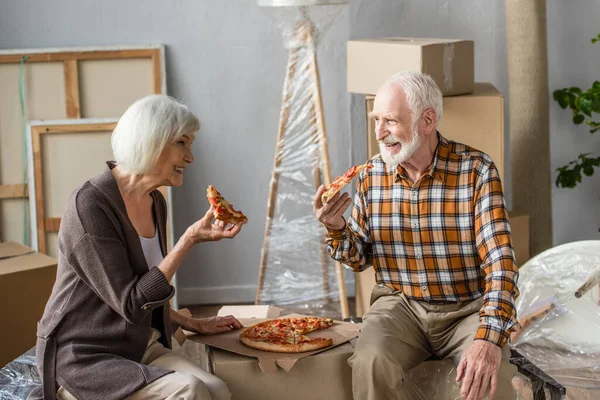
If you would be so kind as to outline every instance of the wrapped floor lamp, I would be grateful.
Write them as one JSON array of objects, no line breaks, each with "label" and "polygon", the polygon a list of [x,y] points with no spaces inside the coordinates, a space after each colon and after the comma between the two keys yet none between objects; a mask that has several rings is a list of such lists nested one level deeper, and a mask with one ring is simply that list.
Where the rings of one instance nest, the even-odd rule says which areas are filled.
[{"label": "wrapped floor lamp", "polygon": [[259,0],[258,4],[279,21],[285,44],[289,52],[270,188],[256,297],[255,302],[282,305],[287,309],[315,315],[331,315],[340,311],[343,318],[349,317],[349,313],[342,266],[329,258],[324,241],[324,229],[312,213],[312,201],[318,186],[331,182],[331,175],[316,55],[316,48],[319,37],[343,9],[345,1],[335,0]]}]

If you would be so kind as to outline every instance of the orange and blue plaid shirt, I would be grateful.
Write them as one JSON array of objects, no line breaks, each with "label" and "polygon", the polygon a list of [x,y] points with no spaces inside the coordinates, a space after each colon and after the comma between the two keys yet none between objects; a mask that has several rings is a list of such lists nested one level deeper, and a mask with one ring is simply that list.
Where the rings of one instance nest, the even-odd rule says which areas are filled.
[{"label": "orange and blue plaid shirt", "polygon": [[373,265],[378,283],[402,291],[408,297],[424,301],[468,301],[484,296],[484,303],[480,313],[480,325],[474,337],[503,346],[513,330],[518,327],[514,300],[519,294],[516,284],[518,272],[511,240],[509,221],[498,171],[490,157],[484,153],[459,143],[447,140],[438,134],[439,140],[431,170],[412,184],[402,166],[393,167],[384,163],[379,154],[371,160],[373,168],[360,173],[351,216],[343,231],[328,230],[326,240],[331,256],[357,273]]}]

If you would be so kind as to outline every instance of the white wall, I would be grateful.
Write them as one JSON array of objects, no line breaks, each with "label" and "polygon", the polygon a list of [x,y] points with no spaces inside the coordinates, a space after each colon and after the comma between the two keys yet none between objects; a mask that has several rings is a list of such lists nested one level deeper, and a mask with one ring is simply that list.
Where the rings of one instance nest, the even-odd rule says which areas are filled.
[{"label": "white wall", "polygon": [[[163,43],[167,45],[168,93],[183,100],[201,119],[202,127],[195,143],[196,162],[186,172],[184,186],[174,190],[175,230],[177,235],[206,211],[205,187],[213,183],[250,217],[250,222],[234,241],[202,244],[193,250],[180,270],[178,283],[181,302],[187,303],[215,303],[253,300],[259,262],[269,183],[287,54],[283,48],[280,33],[275,23],[251,0],[0,0],[0,49],[120,44]],[[349,6],[324,36],[318,53],[333,175],[340,174],[352,163],[366,158],[362,101],[359,96],[346,94],[345,41],[349,38],[385,36],[413,36],[467,38],[476,41],[476,80],[493,82],[506,95],[508,90],[504,2],[500,0],[410,0],[350,0]],[[549,1],[549,29],[550,89],[579,84],[586,85],[596,78],[600,47],[588,45],[590,37],[594,35],[600,4],[593,0]],[[586,238],[597,238],[600,225],[598,179],[597,175],[575,190],[553,190],[555,244]],[[600,150],[598,139],[571,125],[569,115],[551,103],[552,169],[585,151]]]}]

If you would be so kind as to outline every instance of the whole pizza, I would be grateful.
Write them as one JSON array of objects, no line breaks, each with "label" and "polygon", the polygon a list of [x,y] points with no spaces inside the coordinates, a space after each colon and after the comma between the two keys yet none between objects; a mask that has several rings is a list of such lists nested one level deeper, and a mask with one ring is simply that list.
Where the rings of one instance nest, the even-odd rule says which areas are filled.
[{"label": "whole pizza", "polygon": [[271,352],[296,353],[316,350],[333,345],[333,340],[329,338],[312,337],[304,336],[308,333],[317,330],[330,328],[334,323],[331,318],[304,317],[302,318],[283,318],[272,320],[267,320],[246,328],[240,333],[240,341],[247,346],[257,349]]}]

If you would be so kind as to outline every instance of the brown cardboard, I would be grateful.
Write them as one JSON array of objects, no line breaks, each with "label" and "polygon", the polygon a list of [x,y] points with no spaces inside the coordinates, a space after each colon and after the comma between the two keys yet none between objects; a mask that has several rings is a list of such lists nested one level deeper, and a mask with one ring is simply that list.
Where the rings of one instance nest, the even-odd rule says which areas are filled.
[{"label": "brown cardboard", "polygon": [[46,303],[50,295],[56,276],[57,261],[49,256],[35,252],[30,248],[13,243],[0,243],[0,302],[5,306],[0,316],[0,345],[0,365],[4,365],[14,359],[34,346],[36,342],[37,321],[41,318]]},{"label": "brown cardboard", "polygon": [[231,315],[237,318],[278,318],[283,310],[284,309],[271,305],[238,305],[234,306],[224,306],[220,308],[217,315],[220,316],[224,316]]},{"label": "brown cardboard", "polygon": [[[474,93],[469,95],[448,97],[443,97],[443,116],[438,128],[439,132],[446,138],[462,143],[482,151],[490,156],[498,169],[502,183],[505,177],[504,148],[505,133],[504,124],[504,97],[491,83],[476,83]],[[380,152],[376,137],[373,121],[368,121],[367,127],[369,159]],[[373,108],[374,96],[366,96],[366,109],[367,115]]]},{"label": "brown cardboard", "polygon": [[511,229],[512,242],[515,254],[517,265],[520,267],[528,261],[530,257],[530,240],[529,215],[509,212],[509,218]]},{"label": "brown cardboard", "polygon": [[[217,348],[257,359],[259,367],[265,372],[273,372],[278,370],[277,365],[286,371],[290,371],[298,360],[312,355],[326,351],[349,341],[357,336],[361,325],[336,321],[335,324],[330,328],[309,333],[308,336],[315,336],[329,338],[333,339],[333,345],[324,349],[300,353],[276,353],[263,351],[251,348],[241,343],[239,339],[240,330],[234,330],[223,334],[211,336],[195,335],[188,332],[188,339],[202,343]],[[266,320],[268,318],[239,318],[240,322],[246,327]],[[302,317],[303,315],[295,314],[291,314],[283,317]]]},{"label": "brown cardboard", "polygon": [[404,70],[424,72],[430,75],[438,85],[444,96],[448,96],[472,93],[474,89],[474,42],[469,40],[392,37],[348,41],[347,47],[347,77],[348,91],[353,93],[374,94],[385,81],[395,73]]},{"label": "brown cardboard", "polygon": [[[511,235],[517,264],[520,268],[529,258],[529,216],[521,214],[514,214],[509,211],[509,219],[511,227]],[[355,274],[355,290],[356,316],[361,318],[370,306],[370,298],[371,292],[376,283],[374,269],[369,267],[367,270]]]},{"label": "brown cardboard", "polygon": [[293,369],[287,372],[281,369],[268,373],[262,371],[256,359],[213,348],[209,354],[209,361],[212,373],[226,382],[234,400],[305,400],[312,399],[347,400],[352,399],[352,376],[351,369],[347,362],[349,357],[353,354],[354,348],[351,343],[346,342],[336,347],[309,357],[305,357],[297,361]]}]

